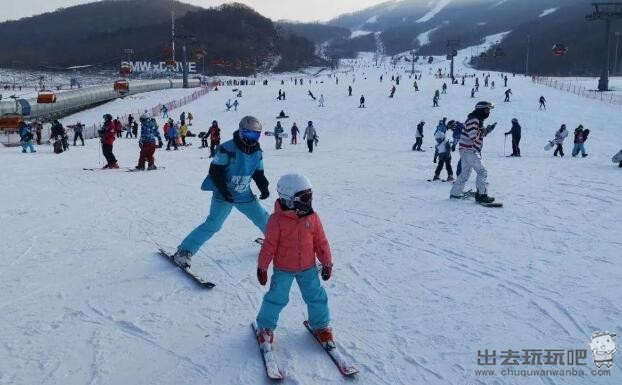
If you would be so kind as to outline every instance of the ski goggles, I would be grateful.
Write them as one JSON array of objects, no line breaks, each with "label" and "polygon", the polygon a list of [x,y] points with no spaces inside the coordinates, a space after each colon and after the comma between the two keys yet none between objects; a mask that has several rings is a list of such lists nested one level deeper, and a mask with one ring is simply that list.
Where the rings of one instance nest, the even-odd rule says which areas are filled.
[{"label": "ski goggles", "polygon": [[305,190],[298,193],[292,198],[292,201],[297,202],[299,202],[303,204],[308,204],[312,202],[312,190],[308,189],[310,190]]},{"label": "ski goggles", "polygon": [[241,137],[246,140],[253,141],[258,141],[261,135],[261,131],[255,131],[247,129],[241,129],[240,132]]}]

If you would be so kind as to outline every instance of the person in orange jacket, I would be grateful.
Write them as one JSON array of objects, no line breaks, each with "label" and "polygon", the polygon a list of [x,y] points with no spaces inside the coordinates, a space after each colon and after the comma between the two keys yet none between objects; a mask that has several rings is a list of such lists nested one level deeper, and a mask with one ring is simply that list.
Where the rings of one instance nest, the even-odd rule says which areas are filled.
[{"label": "person in orange jacket", "polygon": [[316,266],[316,257],[323,265],[321,275],[324,281],[328,280],[332,273],[332,254],[320,218],[312,209],[312,187],[310,182],[305,176],[297,174],[286,174],[279,179],[277,187],[279,198],[275,203],[275,210],[268,220],[265,236],[258,259],[257,277],[260,284],[265,286],[268,276],[267,270],[271,262],[275,262],[269,291],[265,294],[261,308],[256,318],[257,326],[257,337],[262,349],[271,350],[274,336],[273,331],[277,325],[279,314],[288,302],[290,288],[295,278],[308,308],[309,323],[316,336],[325,347],[334,345],[332,330],[329,326],[330,318],[327,295],[320,283]]}]

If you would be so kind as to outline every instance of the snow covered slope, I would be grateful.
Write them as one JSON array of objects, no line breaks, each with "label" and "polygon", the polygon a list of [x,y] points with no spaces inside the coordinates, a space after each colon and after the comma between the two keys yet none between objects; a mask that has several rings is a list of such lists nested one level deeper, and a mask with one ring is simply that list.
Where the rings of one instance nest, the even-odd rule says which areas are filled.
[{"label": "snow covered slope", "polygon": [[[229,138],[244,114],[256,114],[270,131],[281,108],[290,115],[285,128],[313,120],[321,140],[314,154],[307,153],[303,143],[276,151],[272,139],[263,136],[264,162],[272,196],[261,204],[272,211],[277,177],[292,170],[306,174],[314,184],[314,206],[322,218],[335,258],[334,276],[326,284],[336,338],[360,368],[359,384],[613,384],[619,382],[621,360],[616,354],[610,377],[537,377],[501,376],[502,366],[478,366],[478,350],[586,349],[591,333],[600,330],[622,333],[620,293],[620,229],[622,173],[609,159],[620,149],[619,127],[610,123],[619,115],[619,108],[533,84],[529,78],[508,76],[514,99],[504,104],[500,74],[491,73],[497,89],[481,87],[476,99],[469,98],[474,79],[449,87],[438,108],[431,108],[433,92],[445,82],[428,74],[440,66],[447,70],[448,63],[416,66],[423,74],[416,94],[405,68],[373,68],[371,55],[351,63],[356,72],[340,74],[338,86],[333,78],[317,77],[303,87],[272,80],[269,86],[243,87],[240,112],[225,112],[223,105],[232,96],[231,87],[224,87],[183,108],[195,116],[192,132],[205,131],[213,119],[220,121],[224,139]],[[82,167],[100,167],[102,160],[97,140],[58,156],[42,145],[36,154],[22,154],[16,148],[0,148],[0,231],[3,249],[0,270],[0,384],[158,384],[267,384],[250,327],[266,290],[255,281],[258,230],[235,211],[218,234],[195,255],[193,268],[218,283],[212,291],[201,290],[156,253],[156,243],[173,247],[207,215],[210,195],[199,189],[210,163],[196,138],[192,146],[178,151],[157,151],[155,163],[167,169],[153,172],[83,171]],[[432,145],[435,123],[443,117],[464,120],[477,100],[492,100],[496,105],[488,122],[499,122],[497,129],[484,142],[483,159],[489,171],[489,192],[505,203],[504,209],[486,209],[468,201],[449,201],[449,183],[427,183],[434,170]],[[294,284],[288,307],[283,311],[276,334],[276,354],[286,376],[285,384],[347,384],[302,325],[307,310]],[[542,148],[563,122],[572,130],[580,123],[591,130],[586,158],[556,158]],[[506,158],[510,147],[503,134],[515,116],[523,126],[522,158]],[[121,166],[135,166],[139,150],[135,140],[118,139],[114,149]],[[415,124],[425,119],[424,153],[411,152]],[[403,76],[394,98],[389,100],[390,76]],[[327,99],[322,109],[306,95],[308,90]],[[127,110],[139,110],[153,103],[136,99]],[[461,65],[467,50],[460,52],[457,73],[474,74]],[[548,111],[537,110],[540,94],[548,99]],[[497,369],[496,376],[476,376],[478,369]],[[287,92],[287,101],[276,101],[278,88]],[[357,109],[360,94],[367,97],[366,109]],[[595,369],[588,350],[586,371]],[[347,85],[353,85],[354,97],[347,97]],[[519,366],[518,369],[568,368]],[[569,154],[572,144],[570,138],[564,147]],[[101,115],[105,105],[92,113]]]}]

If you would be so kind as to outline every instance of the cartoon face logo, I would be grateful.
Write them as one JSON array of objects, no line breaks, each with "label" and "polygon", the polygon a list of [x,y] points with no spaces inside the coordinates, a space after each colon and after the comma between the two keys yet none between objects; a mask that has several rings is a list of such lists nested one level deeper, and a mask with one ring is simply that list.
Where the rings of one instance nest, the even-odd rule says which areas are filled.
[{"label": "cartoon face logo", "polygon": [[603,365],[610,367],[613,365],[613,355],[617,350],[616,344],[613,338],[617,334],[601,331],[592,334],[591,340],[588,344],[592,352],[595,365],[599,368]]}]

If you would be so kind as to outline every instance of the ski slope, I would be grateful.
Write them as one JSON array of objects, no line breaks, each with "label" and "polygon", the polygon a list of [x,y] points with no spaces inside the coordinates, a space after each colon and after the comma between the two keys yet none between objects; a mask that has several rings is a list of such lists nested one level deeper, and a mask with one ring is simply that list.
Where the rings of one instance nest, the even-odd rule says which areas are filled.
[{"label": "ski slope", "polygon": [[[306,152],[305,144],[291,145],[286,141],[279,152],[270,137],[261,138],[271,198],[261,203],[272,212],[278,177],[289,172],[305,173],[314,185],[314,207],[321,217],[334,254],[333,277],[326,284],[336,339],[360,369],[358,384],[496,384],[613,384],[619,382],[621,357],[615,356],[611,377],[558,377],[476,376],[475,369],[503,369],[477,365],[478,349],[586,349],[592,332],[603,330],[622,334],[620,292],[620,228],[622,173],[609,159],[622,147],[618,126],[610,123],[619,115],[619,108],[531,83],[530,78],[508,76],[513,101],[504,104],[500,74],[490,73],[497,89],[481,87],[476,99],[470,99],[471,77],[465,86],[450,85],[438,108],[431,108],[433,94],[445,80],[432,78],[429,65],[417,66],[423,74],[417,94],[407,73],[411,66],[373,68],[373,56],[362,56],[338,82],[323,75],[296,87],[287,75],[284,86],[274,76],[268,86],[244,87],[239,112],[225,112],[224,103],[232,96],[231,87],[223,87],[184,107],[195,116],[192,132],[206,131],[212,120],[220,122],[223,140],[230,137],[242,115],[253,114],[271,131],[282,108],[291,118],[283,122],[287,130],[295,120],[302,129],[312,119],[321,141],[313,155]],[[210,291],[199,289],[158,253],[156,244],[173,247],[207,215],[211,195],[199,189],[210,163],[197,138],[189,139],[194,145],[177,151],[156,151],[156,164],[167,169],[153,172],[83,171],[82,167],[101,167],[102,159],[96,139],[56,156],[49,146],[39,146],[37,154],[22,154],[17,148],[0,148],[0,230],[3,248],[0,270],[0,384],[137,384],[268,384],[250,326],[266,290],[255,281],[258,230],[235,210],[221,230],[194,258],[193,268],[218,284]],[[449,201],[449,183],[427,183],[433,174],[433,131],[440,118],[464,120],[478,99],[496,103],[488,123],[499,122],[496,130],[484,141],[483,160],[489,171],[489,193],[505,203],[504,209],[487,209],[468,201]],[[276,331],[276,354],[286,377],[284,384],[348,384],[303,326],[307,309],[295,284]],[[570,157],[572,138],[565,142],[566,158],[556,158],[542,148],[563,122],[571,132],[580,123],[591,130],[585,159]],[[506,158],[511,146],[503,137],[515,116],[523,126],[522,158]],[[134,167],[138,156],[137,140],[117,139],[114,150],[121,166]],[[425,119],[424,153],[412,153],[415,125]],[[115,105],[103,105],[63,122],[100,116]],[[140,110],[153,105],[153,97],[132,100],[127,110]],[[391,75],[403,76],[394,98],[388,99]],[[325,108],[319,108],[307,95],[307,90],[325,97]],[[548,111],[537,111],[540,94],[546,96]],[[475,74],[457,60],[458,73]],[[357,109],[360,94],[366,96],[366,109]],[[275,100],[279,89],[287,92],[287,101]],[[587,369],[595,369],[588,349]],[[354,87],[353,97],[346,96],[349,83]]]}]

